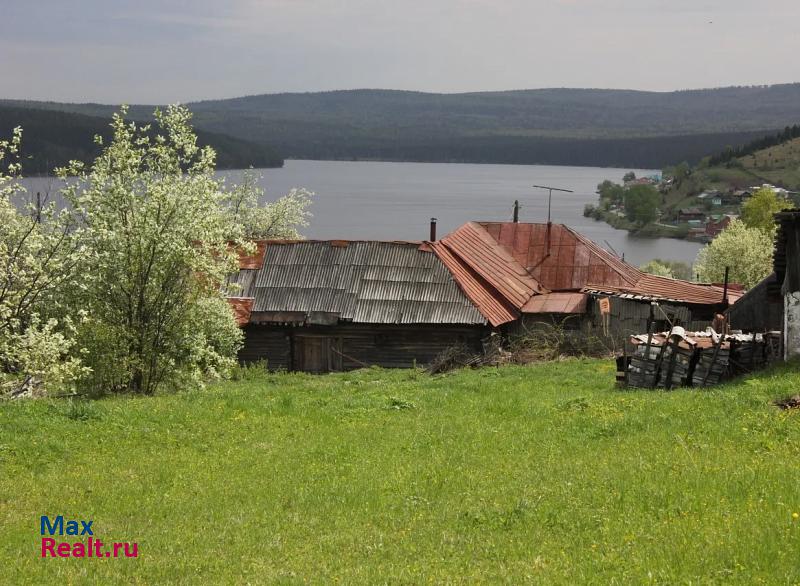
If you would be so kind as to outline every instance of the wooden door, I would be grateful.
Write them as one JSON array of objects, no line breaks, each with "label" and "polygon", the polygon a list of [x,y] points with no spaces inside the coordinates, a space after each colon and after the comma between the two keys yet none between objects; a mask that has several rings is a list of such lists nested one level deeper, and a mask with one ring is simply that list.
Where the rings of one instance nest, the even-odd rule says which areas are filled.
[{"label": "wooden door", "polygon": [[341,350],[341,339],[322,335],[303,335],[294,336],[293,361],[293,370],[315,373],[321,373],[342,370]]}]

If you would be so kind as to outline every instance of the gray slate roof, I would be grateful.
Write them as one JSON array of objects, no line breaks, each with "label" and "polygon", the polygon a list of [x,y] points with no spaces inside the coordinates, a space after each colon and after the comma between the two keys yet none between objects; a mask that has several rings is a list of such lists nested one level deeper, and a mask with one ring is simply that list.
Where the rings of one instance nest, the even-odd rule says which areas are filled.
[{"label": "gray slate roof", "polygon": [[259,312],[320,312],[338,314],[339,320],[377,324],[484,324],[486,320],[463,293],[441,261],[431,251],[421,250],[418,243],[353,241],[309,241],[287,242],[281,241],[266,245],[262,269],[242,270],[229,281],[239,283],[241,290],[236,295],[254,298],[253,317]]}]

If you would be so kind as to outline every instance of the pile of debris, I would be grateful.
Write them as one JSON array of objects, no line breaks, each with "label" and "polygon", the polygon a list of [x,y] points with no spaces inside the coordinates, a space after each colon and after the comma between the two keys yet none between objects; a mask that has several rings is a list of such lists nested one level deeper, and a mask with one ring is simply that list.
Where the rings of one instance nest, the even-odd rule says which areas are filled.
[{"label": "pile of debris", "polygon": [[717,384],[727,378],[752,371],[781,358],[781,332],[769,332],[762,334],[719,334],[709,327],[705,332],[687,332],[678,325],[667,332],[636,335],[629,337],[634,349],[633,354],[618,357],[617,380],[633,387],[654,388],[659,387],[669,389],[681,386],[705,387]]}]

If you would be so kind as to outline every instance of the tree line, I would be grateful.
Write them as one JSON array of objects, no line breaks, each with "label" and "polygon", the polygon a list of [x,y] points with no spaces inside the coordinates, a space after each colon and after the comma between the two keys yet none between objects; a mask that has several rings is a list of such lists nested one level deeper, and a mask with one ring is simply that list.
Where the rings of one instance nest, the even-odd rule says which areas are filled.
[{"label": "tree line", "polygon": [[794,125],[792,126],[787,126],[782,132],[751,141],[744,145],[737,147],[728,146],[721,152],[710,157],[709,162],[709,166],[714,166],[726,164],[733,160],[750,155],[762,150],[776,146],[800,137],[800,125]]},{"label": "tree line", "polygon": [[[72,159],[87,163],[95,159],[102,151],[92,138],[98,135],[109,138],[112,131],[107,118],[50,110],[0,105],[0,136],[10,136],[17,125],[25,128],[25,140],[21,147],[20,156],[27,174],[49,174],[57,167],[66,166]],[[197,131],[199,145],[212,145],[217,153],[216,165],[220,169],[281,167],[284,159],[270,145],[240,140],[224,134],[205,131]]]}]

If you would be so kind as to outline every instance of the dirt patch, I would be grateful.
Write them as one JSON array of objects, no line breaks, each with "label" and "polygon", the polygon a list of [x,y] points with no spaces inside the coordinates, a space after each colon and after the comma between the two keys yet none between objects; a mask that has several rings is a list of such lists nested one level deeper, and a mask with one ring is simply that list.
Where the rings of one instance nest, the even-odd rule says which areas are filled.
[{"label": "dirt patch", "polygon": [[782,409],[796,409],[800,408],[800,394],[798,394],[782,399],[773,401],[773,405],[777,406]]}]

